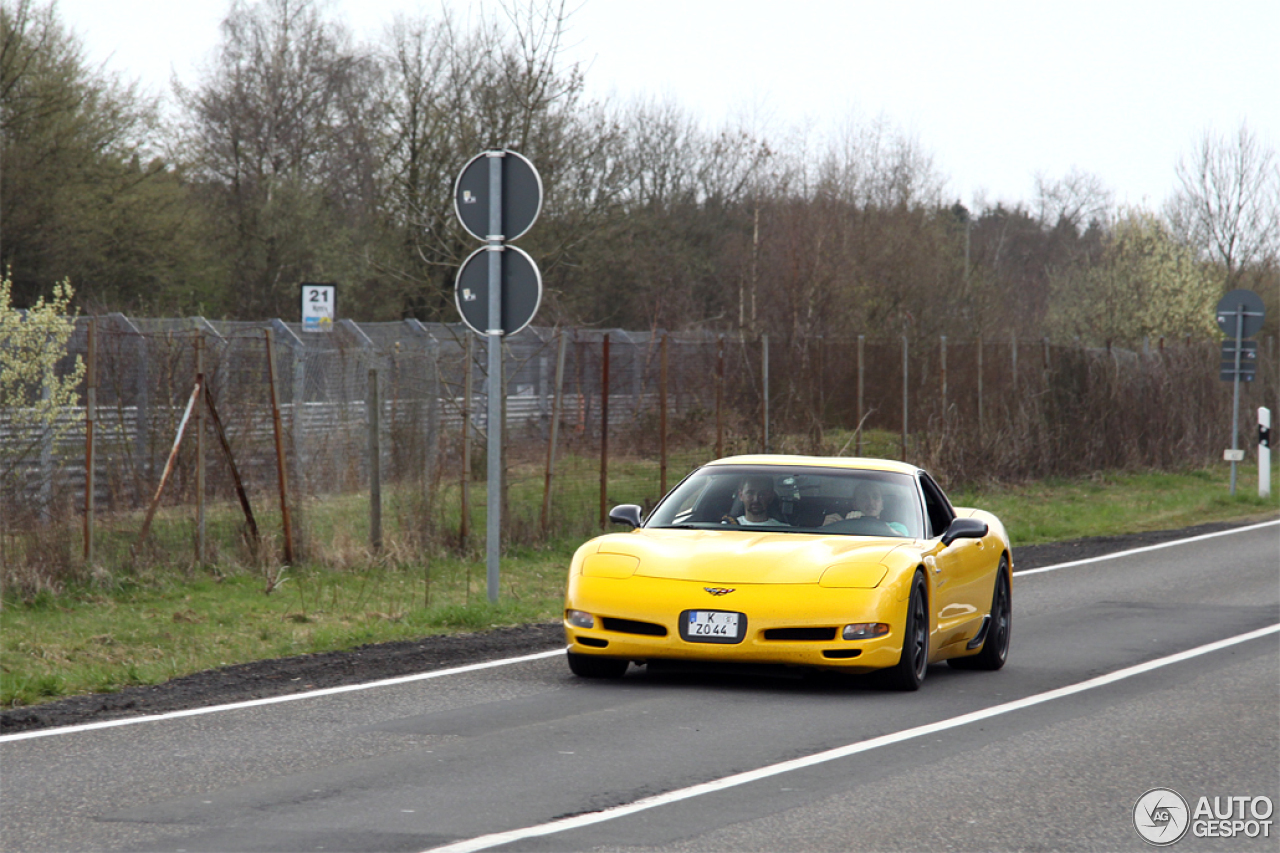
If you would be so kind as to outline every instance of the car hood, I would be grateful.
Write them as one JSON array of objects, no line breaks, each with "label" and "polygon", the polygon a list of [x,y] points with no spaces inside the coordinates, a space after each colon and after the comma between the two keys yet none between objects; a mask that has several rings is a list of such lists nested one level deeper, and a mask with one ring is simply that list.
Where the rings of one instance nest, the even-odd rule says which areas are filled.
[{"label": "car hood", "polygon": [[825,536],[733,530],[640,530],[627,534],[610,535],[600,538],[597,553],[631,556],[640,560],[633,576],[694,581],[702,583],[742,583],[816,584],[828,567],[848,563],[882,563],[890,552],[907,544],[903,539],[842,536]]}]

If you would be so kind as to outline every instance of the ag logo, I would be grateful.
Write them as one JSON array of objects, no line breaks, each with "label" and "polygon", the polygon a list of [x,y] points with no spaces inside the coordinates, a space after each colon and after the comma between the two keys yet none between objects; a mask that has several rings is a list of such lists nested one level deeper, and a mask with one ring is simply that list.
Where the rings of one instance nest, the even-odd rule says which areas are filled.
[{"label": "ag logo", "polygon": [[1148,791],[1139,798],[1133,809],[1133,819],[1135,827],[1145,841],[1156,846],[1167,846],[1179,841],[1186,833],[1190,823],[1187,803],[1177,792],[1166,788],[1156,788]]}]

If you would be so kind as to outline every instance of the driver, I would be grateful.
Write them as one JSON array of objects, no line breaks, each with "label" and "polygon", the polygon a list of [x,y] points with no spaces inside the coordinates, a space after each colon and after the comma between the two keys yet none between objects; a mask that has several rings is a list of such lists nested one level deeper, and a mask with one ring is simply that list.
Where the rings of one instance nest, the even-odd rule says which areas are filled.
[{"label": "driver", "polygon": [[725,516],[724,521],[728,523],[736,523],[742,525],[767,526],[786,526],[784,522],[770,516],[768,510],[776,495],[774,490],[772,477],[765,475],[747,475],[742,481],[736,494],[743,506],[743,514],[737,517]]}]

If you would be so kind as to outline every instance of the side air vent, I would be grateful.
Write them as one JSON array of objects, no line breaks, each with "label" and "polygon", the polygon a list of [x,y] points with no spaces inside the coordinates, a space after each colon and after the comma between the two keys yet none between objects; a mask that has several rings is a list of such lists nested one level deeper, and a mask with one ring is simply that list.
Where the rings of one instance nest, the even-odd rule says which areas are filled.
[{"label": "side air vent", "polygon": [[778,628],[765,630],[763,639],[773,641],[830,641],[835,639],[837,629],[833,627],[793,627],[791,628]]},{"label": "side air vent", "polygon": [[668,632],[664,626],[653,623],[610,617],[602,617],[601,622],[604,630],[621,633],[650,636],[666,636]]}]

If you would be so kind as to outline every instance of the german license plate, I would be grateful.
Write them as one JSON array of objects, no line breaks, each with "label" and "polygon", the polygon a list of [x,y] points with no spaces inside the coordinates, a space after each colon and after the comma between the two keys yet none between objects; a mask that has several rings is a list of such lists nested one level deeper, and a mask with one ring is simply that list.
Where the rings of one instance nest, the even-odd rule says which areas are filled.
[{"label": "german license plate", "polygon": [[740,641],[745,618],[740,613],[734,612],[698,610],[689,610],[682,613],[682,635],[686,641],[701,642],[735,643]]}]

